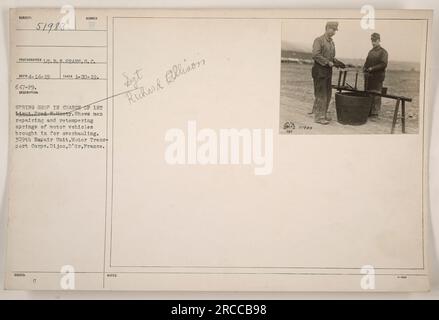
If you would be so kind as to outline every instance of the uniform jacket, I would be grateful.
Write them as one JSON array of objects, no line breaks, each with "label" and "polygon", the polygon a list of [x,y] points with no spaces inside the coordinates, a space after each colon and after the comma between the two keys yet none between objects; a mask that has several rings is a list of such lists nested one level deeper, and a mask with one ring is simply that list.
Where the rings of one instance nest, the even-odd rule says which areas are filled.
[{"label": "uniform jacket", "polygon": [[372,68],[369,72],[369,79],[372,81],[384,81],[385,75],[385,71],[387,67],[388,61],[388,54],[386,50],[380,46],[372,48],[369,52],[365,63],[363,68],[365,72],[368,68]]},{"label": "uniform jacket", "polygon": [[335,58],[336,53],[334,41],[329,37],[324,34],[322,36],[318,37],[314,40],[312,53],[312,57],[315,63],[313,68],[312,73],[313,78],[320,78],[327,77],[332,75],[332,69],[329,65],[329,62],[331,62],[336,66],[340,66],[344,64]]}]

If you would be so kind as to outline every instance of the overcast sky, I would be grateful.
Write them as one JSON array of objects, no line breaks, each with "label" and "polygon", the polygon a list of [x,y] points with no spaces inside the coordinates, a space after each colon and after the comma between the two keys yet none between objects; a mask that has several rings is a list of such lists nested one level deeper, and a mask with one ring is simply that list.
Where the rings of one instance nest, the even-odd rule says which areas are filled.
[{"label": "overcast sky", "polygon": [[[373,32],[378,32],[381,36],[381,45],[389,52],[389,60],[398,61],[420,62],[422,50],[425,43],[425,21],[413,20],[406,20],[402,21],[396,20],[377,20],[375,24],[375,30],[363,30],[360,24],[360,20],[345,20],[339,19],[339,29],[334,38],[337,56],[341,58],[359,58],[364,59],[371,47],[370,36]],[[297,49],[305,51],[311,51],[313,40],[324,33],[326,20],[290,20],[283,23],[283,30],[282,35],[283,49]],[[289,48],[284,48],[287,42]]]}]

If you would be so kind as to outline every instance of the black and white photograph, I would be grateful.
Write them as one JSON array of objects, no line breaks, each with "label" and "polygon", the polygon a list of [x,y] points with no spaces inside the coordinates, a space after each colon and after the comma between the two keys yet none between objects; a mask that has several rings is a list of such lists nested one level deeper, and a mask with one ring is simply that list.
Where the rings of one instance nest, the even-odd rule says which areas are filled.
[{"label": "black and white photograph", "polygon": [[376,20],[372,29],[359,19],[311,19],[285,20],[282,27],[280,114],[280,134],[415,134],[419,132],[419,118],[422,114],[422,79],[425,50],[426,22],[421,20]]}]

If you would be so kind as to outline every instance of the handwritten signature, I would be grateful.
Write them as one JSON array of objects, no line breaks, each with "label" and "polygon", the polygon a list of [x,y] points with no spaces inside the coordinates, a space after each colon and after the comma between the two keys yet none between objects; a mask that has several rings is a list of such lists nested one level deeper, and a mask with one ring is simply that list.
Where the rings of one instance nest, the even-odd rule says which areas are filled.
[{"label": "handwritten signature", "polygon": [[122,73],[125,80],[123,85],[129,89],[133,89],[125,93],[128,103],[133,104],[153,94],[163,90],[181,78],[197,70],[206,65],[206,60],[204,59],[188,62],[185,58],[182,63],[175,64],[165,71],[163,75],[156,78],[153,82],[146,86],[141,84],[141,80],[144,79],[143,69],[137,69],[131,73]]}]

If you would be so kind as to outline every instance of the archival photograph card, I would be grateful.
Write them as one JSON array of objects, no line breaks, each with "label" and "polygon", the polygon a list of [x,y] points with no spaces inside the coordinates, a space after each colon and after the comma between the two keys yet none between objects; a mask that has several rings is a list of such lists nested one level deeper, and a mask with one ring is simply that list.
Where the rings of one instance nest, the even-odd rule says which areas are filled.
[{"label": "archival photograph card", "polygon": [[58,8],[23,8],[10,10],[10,124],[8,201],[9,205],[6,289],[35,290],[138,290],[255,291],[425,291],[429,289],[427,246],[427,173],[429,118],[429,70],[432,11],[388,10],[363,13],[358,10],[198,10],[90,9],[68,7]]}]

